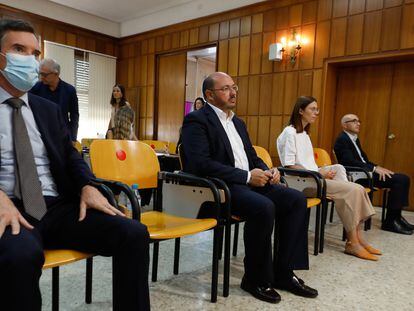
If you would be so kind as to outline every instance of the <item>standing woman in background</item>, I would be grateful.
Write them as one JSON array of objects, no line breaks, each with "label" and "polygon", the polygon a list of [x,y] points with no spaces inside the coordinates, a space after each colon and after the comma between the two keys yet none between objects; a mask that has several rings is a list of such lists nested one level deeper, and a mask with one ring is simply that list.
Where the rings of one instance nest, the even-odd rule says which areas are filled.
[{"label": "standing woman in background", "polygon": [[310,170],[318,172],[325,178],[326,184],[326,195],[334,200],[336,209],[345,229],[347,237],[347,241],[345,247],[345,253],[364,259],[377,261],[381,252],[368,244],[362,236],[361,228],[361,224],[375,213],[365,189],[359,184],[348,181],[345,169],[342,165],[337,164],[318,168],[314,158],[312,143],[308,134],[310,129],[310,125],[315,122],[319,114],[319,110],[317,104],[316,99],[310,96],[301,96],[297,100],[290,118],[289,124],[283,131],[277,139],[277,148],[280,159],[282,165],[289,168]]},{"label": "standing woman in background", "polygon": [[127,101],[125,94],[125,88],[120,84],[116,84],[113,88],[111,99],[110,103],[112,107],[111,112],[111,116],[106,137],[107,139],[130,140],[137,140],[134,131],[134,122],[135,114],[130,105]]}]

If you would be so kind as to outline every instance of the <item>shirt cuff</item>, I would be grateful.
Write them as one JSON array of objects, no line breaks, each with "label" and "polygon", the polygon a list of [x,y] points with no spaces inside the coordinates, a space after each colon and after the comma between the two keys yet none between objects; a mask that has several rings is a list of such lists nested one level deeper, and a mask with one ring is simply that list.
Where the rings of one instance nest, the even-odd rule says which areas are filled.
[{"label": "shirt cuff", "polygon": [[376,170],[377,166],[374,166],[373,169],[372,173],[373,171],[373,174]]},{"label": "shirt cuff", "polygon": [[250,171],[247,171],[247,179],[246,184],[249,184],[251,178],[251,174]]}]

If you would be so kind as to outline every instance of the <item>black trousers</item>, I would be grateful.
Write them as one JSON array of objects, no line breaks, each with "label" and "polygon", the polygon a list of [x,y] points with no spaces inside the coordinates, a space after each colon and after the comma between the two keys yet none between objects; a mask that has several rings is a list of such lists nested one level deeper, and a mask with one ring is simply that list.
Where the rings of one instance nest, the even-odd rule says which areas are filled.
[{"label": "black trousers", "polygon": [[4,234],[0,239],[0,298],[2,309],[11,311],[30,310],[41,311],[41,296],[39,286],[39,279],[41,275],[44,260],[43,249],[65,248],[73,249],[105,256],[113,256],[114,268],[114,283],[116,299],[119,304],[119,310],[150,310],[148,279],[149,253],[149,235],[145,226],[133,220],[118,216],[112,216],[88,208],[86,218],[79,223],[79,203],[69,202],[62,199],[56,199],[46,198],[48,211],[41,221],[36,221],[28,215],[23,213],[26,218],[36,229],[30,230],[21,227],[20,235],[12,235],[10,225],[6,230]]},{"label": "black trousers", "polygon": [[375,173],[373,174],[374,182],[374,186],[380,188],[390,188],[390,190],[387,202],[387,210],[386,221],[392,221],[395,217],[399,217],[401,215],[401,211],[404,207],[409,206],[409,198],[410,178],[404,174],[396,173],[390,178],[387,177],[385,181],[379,180],[379,174]]},{"label": "black trousers", "polygon": [[[245,256],[244,261],[245,273],[244,277],[251,283],[260,285],[277,281],[284,281],[284,278],[291,276],[292,270],[309,269],[308,252],[308,240],[307,235],[308,225],[306,199],[301,192],[278,185],[267,185],[263,187],[251,187],[247,185],[235,185],[230,186],[232,209],[232,213],[246,219],[244,231]],[[271,240],[275,219],[277,220],[279,229],[279,246],[276,263],[272,263],[272,253]]]}]

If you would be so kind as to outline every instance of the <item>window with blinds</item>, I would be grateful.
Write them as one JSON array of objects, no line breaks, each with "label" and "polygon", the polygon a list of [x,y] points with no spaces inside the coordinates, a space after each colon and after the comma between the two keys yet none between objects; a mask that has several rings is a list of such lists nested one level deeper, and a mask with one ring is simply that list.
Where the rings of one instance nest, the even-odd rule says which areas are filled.
[{"label": "window with blinds", "polygon": [[[80,120],[79,121],[80,125],[87,124],[89,117],[88,107],[89,105],[90,66],[89,63],[89,53],[82,51],[75,51],[74,64],[74,82],[77,93],[78,99]],[[81,132],[83,132],[81,128]]]}]

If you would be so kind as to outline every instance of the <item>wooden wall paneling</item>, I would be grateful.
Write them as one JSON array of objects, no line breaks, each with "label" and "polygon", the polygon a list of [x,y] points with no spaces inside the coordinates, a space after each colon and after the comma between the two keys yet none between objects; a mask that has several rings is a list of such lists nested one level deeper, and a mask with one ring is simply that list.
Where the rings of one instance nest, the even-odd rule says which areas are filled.
[{"label": "wooden wall paneling", "polygon": [[155,53],[155,38],[150,38],[148,41],[148,52],[149,54],[154,53]]},{"label": "wooden wall paneling", "polygon": [[228,65],[229,44],[229,40],[221,40],[220,42],[219,40],[218,53],[218,71],[225,72],[229,73],[229,75],[233,75],[228,72],[227,64]]},{"label": "wooden wall paneling", "polygon": [[332,15],[332,0],[319,0],[318,3],[318,21],[322,21],[330,19]]},{"label": "wooden wall paneling", "polygon": [[300,26],[302,22],[302,13],[303,5],[301,4],[297,4],[299,5],[294,5],[289,7],[289,27],[293,27]]},{"label": "wooden wall paneling", "polygon": [[372,31],[375,29],[381,29],[382,13],[381,11],[375,11],[366,14],[365,19],[364,28],[363,53],[370,53],[379,51],[380,43],[380,39],[381,31]]},{"label": "wooden wall paneling", "polygon": [[257,145],[261,146],[267,150],[269,150],[270,122],[270,116],[261,116],[258,121],[259,123],[258,130]]},{"label": "wooden wall paneling", "polygon": [[62,44],[66,44],[66,32],[59,29],[56,29],[55,32],[55,38],[54,42]]},{"label": "wooden wall paneling", "polygon": [[216,23],[209,26],[209,33],[208,40],[211,41],[216,41],[218,40],[219,32],[219,25],[220,24]]},{"label": "wooden wall paneling", "polygon": [[249,35],[251,31],[251,16],[246,16],[241,18],[240,31],[240,36]]},{"label": "wooden wall paneling", "polygon": [[147,57],[147,85],[154,85],[155,83],[155,55],[153,54],[149,54]]},{"label": "wooden wall paneling", "polygon": [[314,60],[315,41],[315,37],[316,25],[314,24],[310,24],[302,27],[302,31],[301,34],[302,38],[306,38],[308,42],[306,43],[308,44],[303,45],[299,59],[300,63],[300,68],[303,69],[309,69],[313,68]]},{"label": "wooden wall paneling", "polygon": [[351,55],[360,54],[362,50],[363,29],[364,21],[364,14],[357,15],[353,15],[348,18],[348,25],[346,43],[346,55]]},{"label": "wooden wall paneling", "polygon": [[128,59],[117,60],[117,83],[119,83],[125,86],[129,85],[128,84]]},{"label": "wooden wall paneling", "polygon": [[[71,47],[76,47],[77,45],[76,46],[77,40],[77,36],[75,34],[68,32],[66,34],[66,45],[73,46]],[[86,41],[84,38],[85,45],[84,50],[86,47]]]},{"label": "wooden wall paneling", "polygon": [[263,32],[274,32],[276,29],[276,10],[270,10],[263,13]]},{"label": "wooden wall paneling", "polygon": [[43,37],[42,39],[49,41],[54,41],[55,39],[55,30],[57,30],[53,27],[44,27],[43,30]]},{"label": "wooden wall paneling", "polygon": [[82,36],[75,36],[74,40],[75,39],[77,41],[73,42],[69,42],[73,40],[73,39],[68,41],[67,45],[75,47],[82,49],[87,49],[86,38]]},{"label": "wooden wall paneling", "polygon": [[285,73],[277,73],[273,75],[272,81],[271,110],[271,114],[274,115],[279,115],[283,114],[284,99],[285,79]]},{"label": "wooden wall paneling", "polygon": [[168,34],[164,36],[163,41],[163,49],[164,51],[172,49],[171,48],[171,44],[172,44],[171,40],[172,42],[171,34]]},{"label": "wooden wall paneling", "polygon": [[342,17],[347,15],[348,13],[348,0],[333,0],[333,17]]},{"label": "wooden wall paneling", "polygon": [[156,39],[155,46],[155,52],[159,52],[163,50],[163,38],[162,36],[158,36]]},{"label": "wooden wall paneling", "polygon": [[189,43],[190,45],[194,45],[198,44],[199,29],[198,28],[194,28],[190,30]]},{"label": "wooden wall paneling", "polygon": [[[287,67],[287,63],[289,62],[283,61],[274,61],[273,70],[274,72],[278,72],[285,71]],[[288,38],[288,37],[291,33],[290,30],[284,29],[285,30],[280,30],[276,31],[276,42],[280,42],[283,37]]]},{"label": "wooden wall paneling", "polygon": [[142,85],[141,80],[141,69],[140,64],[141,66],[141,61],[140,56],[136,57],[135,60],[134,64],[135,68],[134,67],[135,74],[134,79],[135,77],[134,85],[136,86],[140,86]]},{"label": "wooden wall paneling", "polygon": [[[128,79],[128,83],[125,85],[129,88],[131,88],[134,86],[135,78],[134,80],[135,72],[135,67],[134,62],[135,62],[134,58],[129,58],[127,61],[128,65],[127,74]],[[139,74],[139,73],[140,72],[136,73]]]},{"label": "wooden wall paneling", "polygon": [[283,113],[286,114],[290,115],[293,106],[296,101],[298,94],[298,73],[297,71],[293,71],[291,72],[287,72],[286,75],[285,79],[284,98]]},{"label": "wooden wall paneling", "polygon": [[145,140],[146,138],[146,119],[144,118],[140,118],[139,121],[139,125],[138,123],[139,130],[138,139],[141,140]]},{"label": "wooden wall paneling", "polygon": [[249,79],[248,103],[247,110],[247,114],[250,115],[258,115],[259,111],[260,90],[260,76],[254,75],[256,76],[250,76]]},{"label": "wooden wall paneling", "polygon": [[128,55],[129,49],[129,45],[127,44],[123,44],[125,45],[121,45],[119,50],[120,52],[120,58],[123,59],[127,58],[130,56]]},{"label": "wooden wall paneling", "polygon": [[316,98],[320,105],[321,105],[322,101],[322,69],[318,69],[313,71],[312,93],[311,94],[311,95]]},{"label": "wooden wall paneling", "polygon": [[199,43],[204,43],[208,41],[209,35],[209,27],[210,26],[206,25],[199,28]]},{"label": "wooden wall paneling", "polygon": [[189,32],[187,29],[186,31],[182,31],[180,34],[180,46],[181,48],[186,47],[188,46],[189,38]]},{"label": "wooden wall paneling", "polygon": [[176,32],[172,34],[171,44],[171,48],[174,49],[179,48],[180,44],[180,33]]},{"label": "wooden wall paneling", "polygon": [[250,57],[250,71],[249,69],[250,74],[259,74],[261,70],[262,39],[262,34],[260,33],[258,34],[254,34],[251,36]]},{"label": "wooden wall paneling", "polygon": [[384,8],[388,8],[398,6],[402,4],[403,2],[403,0],[384,0]]},{"label": "wooden wall paneling", "polygon": [[313,65],[317,68],[322,67],[324,58],[328,57],[329,53],[329,48],[330,26],[330,21],[325,21],[323,22],[319,22],[317,25],[316,34],[315,47],[316,45],[315,52],[315,65]]},{"label": "wooden wall paneling", "polygon": [[332,20],[332,27],[330,45],[330,57],[344,56],[345,52],[346,35],[347,23],[347,19],[345,16],[344,18],[340,18]]},{"label": "wooden wall paneling", "polygon": [[139,94],[139,114],[141,118],[146,118],[147,116],[147,88],[145,87],[140,87]]},{"label": "wooden wall paneling", "polygon": [[385,9],[383,12],[382,22],[381,41],[381,51],[387,50],[391,50],[398,49],[400,45],[401,17],[402,11],[402,7],[393,7],[395,8]]},{"label": "wooden wall paneling", "polygon": [[240,19],[234,19],[230,21],[229,32],[229,38],[238,37],[240,33]]},{"label": "wooden wall paneling", "polygon": [[144,55],[148,53],[148,40],[145,40],[141,41],[141,54]]},{"label": "wooden wall paneling", "polygon": [[405,0],[405,4],[414,3],[414,0]]},{"label": "wooden wall paneling", "polygon": [[302,19],[302,24],[305,24],[312,23],[316,22],[317,10],[317,5],[318,5],[317,1],[309,1],[311,2],[306,2],[303,4]]},{"label": "wooden wall paneling", "polygon": [[228,63],[228,74],[232,76],[237,76],[238,74],[239,54],[239,38],[233,38],[229,40]]},{"label": "wooden wall paneling", "polygon": [[307,70],[305,71],[301,71],[299,72],[298,91],[298,96],[308,96],[312,94],[313,70]]},{"label": "wooden wall paneling", "polygon": [[116,52],[115,52],[117,48],[116,47],[112,42],[105,42],[104,47],[104,51],[101,53],[114,56],[116,55]]},{"label": "wooden wall paneling", "polygon": [[280,7],[282,8],[277,8],[276,13],[276,30],[288,28],[289,26],[289,7]]},{"label": "wooden wall paneling", "polygon": [[269,73],[273,72],[273,62],[275,61],[270,61],[269,58],[269,45],[276,42],[275,37],[275,33],[273,32],[267,32],[263,34],[262,55],[261,73]]},{"label": "wooden wall paneling", "polygon": [[383,0],[366,0],[366,10],[367,12],[370,11],[378,10],[383,8]]},{"label": "wooden wall paneling", "polygon": [[[283,126],[282,121],[282,116],[272,116],[270,122],[269,143],[269,152],[272,158],[278,158],[278,157],[276,146],[276,142],[277,138],[280,134],[282,131]],[[273,163],[274,166],[277,166],[277,163]]]},{"label": "wooden wall paneling", "polygon": [[334,106],[336,102],[337,78],[337,68],[333,65],[326,64],[323,75],[323,79],[322,83],[323,87],[322,103],[320,103],[320,108],[319,121],[323,130],[319,132],[318,139],[318,145],[322,148],[329,150],[333,149],[332,148],[332,134],[333,128],[334,110]]},{"label": "wooden wall paneling", "polygon": [[401,38],[401,48],[410,48],[414,47],[414,5],[407,5],[403,7],[403,17],[402,21]]},{"label": "wooden wall paneling", "polygon": [[229,35],[229,21],[224,21],[220,23],[220,28],[219,39],[227,39]]},{"label": "wooden wall paneling", "polygon": [[246,77],[239,77],[237,83],[238,83],[239,91],[237,97],[237,113],[240,117],[241,116],[247,115],[248,100],[249,86],[249,79],[246,75]]},{"label": "wooden wall paneling", "polygon": [[261,12],[260,14],[256,14],[252,16],[252,21],[251,32],[254,33],[259,33],[263,31],[263,15]]},{"label": "wooden wall paneling", "polygon": [[249,73],[250,53],[250,36],[245,36],[240,38],[240,47],[239,52],[240,50],[239,57],[239,76],[248,75]]},{"label": "wooden wall paneling", "polygon": [[145,139],[149,139],[150,140],[154,139],[154,122],[153,118],[147,118],[145,124],[146,124],[145,135]]},{"label": "wooden wall paneling", "polygon": [[350,0],[349,5],[349,15],[358,14],[364,12],[365,8],[365,0]]},{"label": "wooden wall paneling", "polygon": [[[86,47],[87,50],[94,51],[96,50],[96,43],[95,39],[91,38],[87,38]],[[112,53],[111,55],[113,55]]]},{"label": "wooden wall paneling", "polygon": [[[266,115],[270,115],[271,113],[271,106],[272,102],[271,98],[272,90],[273,79],[272,78],[272,74],[268,74],[266,75],[260,76],[260,84],[259,105],[259,115],[263,116]],[[261,126],[263,126],[261,122]]]},{"label": "wooden wall paneling", "polygon": [[131,43],[133,44],[129,44],[128,47],[128,57],[130,57],[130,58],[135,56],[135,44]]},{"label": "wooden wall paneling", "polygon": [[256,116],[248,116],[247,119],[247,128],[249,135],[251,141],[253,145],[257,145],[258,128],[258,124],[259,118]]},{"label": "wooden wall paneling", "polygon": [[140,60],[141,60],[141,64],[140,68],[141,76],[140,80],[142,85],[147,85],[147,75],[148,77],[147,70],[147,56],[145,55],[143,55]]},{"label": "wooden wall paneling", "polygon": [[153,118],[154,106],[154,86],[148,86],[146,89],[146,117],[149,118]]}]

